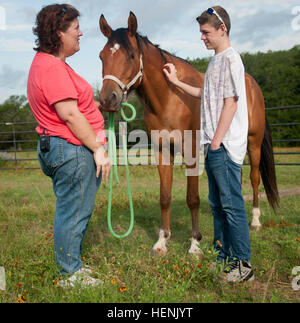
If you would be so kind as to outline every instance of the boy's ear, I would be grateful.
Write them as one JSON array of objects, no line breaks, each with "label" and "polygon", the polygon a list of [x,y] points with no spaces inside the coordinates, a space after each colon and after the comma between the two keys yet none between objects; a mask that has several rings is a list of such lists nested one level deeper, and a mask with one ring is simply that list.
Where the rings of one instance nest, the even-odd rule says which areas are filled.
[{"label": "boy's ear", "polygon": [[223,31],[227,33],[227,29],[225,25],[223,24],[222,23],[220,27],[222,30]]}]

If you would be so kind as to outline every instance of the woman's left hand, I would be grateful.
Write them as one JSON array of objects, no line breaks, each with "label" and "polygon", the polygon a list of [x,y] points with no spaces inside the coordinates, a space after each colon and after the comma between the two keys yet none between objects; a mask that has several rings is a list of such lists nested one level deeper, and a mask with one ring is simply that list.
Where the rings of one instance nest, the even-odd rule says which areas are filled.
[{"label": "woman's left hand", "polygon": [[102,178],[106,183],[108,180],[109,176],[111,167],[111,163],[107,153],[104,149],[103,146],[100,146],[94,153],[94,160],[97,168],[96,175],[98,179],[101,169],[102,171]]}]

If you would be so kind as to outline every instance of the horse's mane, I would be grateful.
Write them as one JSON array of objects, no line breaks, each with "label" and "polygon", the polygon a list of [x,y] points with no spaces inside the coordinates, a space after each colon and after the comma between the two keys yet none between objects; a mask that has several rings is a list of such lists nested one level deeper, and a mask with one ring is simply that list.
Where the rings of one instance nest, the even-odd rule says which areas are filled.
[{"label": "horse's mane", "polygon": [[[154,44],[149,40],[147,36],[144,36],[139,33],[136,33],[136,38],[139,50],[144,56],[144,50],[143,43],[147,48],[150,45],[154,46],[157,50],[161,56],[164,63],[168,63],[170,61],[167,56],[170,56],[178,59],[186,63],[190,64],[188,61],[181,58],[163,49],[161,49],[159,45],[155,44]],[[120,28],[114,31],[113,31],[108,41],[109,43],[113,43],[116,42],[125,49],[128,53],[133,49],[128,37],[127,30],[126,28]]]}]

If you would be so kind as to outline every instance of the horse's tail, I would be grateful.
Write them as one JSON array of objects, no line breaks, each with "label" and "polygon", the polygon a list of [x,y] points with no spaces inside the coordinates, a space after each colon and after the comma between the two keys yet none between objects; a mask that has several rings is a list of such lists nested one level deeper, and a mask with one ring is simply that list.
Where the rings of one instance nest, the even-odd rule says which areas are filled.
[{"label": "horse's tail", "polygon": [[276,175],[274,160],[273,147],[271,133],[269,125],[266,119],[264,135],[263,141],[261,147],[261,158],[259,167],[260,169],[261,176],[267,197],[269,203],[272,208],[276,213],[276,208],[279,207],[279,195],[277,186]]}]

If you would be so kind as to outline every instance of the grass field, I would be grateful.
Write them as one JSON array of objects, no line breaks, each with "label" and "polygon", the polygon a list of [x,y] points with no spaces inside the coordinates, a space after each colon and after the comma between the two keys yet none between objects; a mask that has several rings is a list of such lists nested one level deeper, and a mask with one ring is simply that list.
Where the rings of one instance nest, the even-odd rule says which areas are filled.
[{"label": "grass field", "polygon": [[[120,240],[112,237],[108,230],[106,219],[108,185],[102,184],[98,193],[95,210],[90,222],[83,248],[83,262],[93,267],[96,275],[103,281],[103,285],[94,288],[78,289],[62,289],[57,286],[56,271],[53,250],[53,223],[55,208],[55,198],[53,193],[51,180],[39,170],[0,171],[0,265],[6,268],[6,291],[0,291],[0,302],[24,302],[28,303],[45,302],[65,302],[146,303],[150,302],[165,303],[232,302],[300,302],[300,291],[292,287],[292,281],[297,278],[292,272],[293,268],[300,265],[300,196],[289,196],[281,198],[281,207],[276,217],[265,199],[260,201],[263,229],[258,232],[251,231],[252,262],[255,272],[256,281],[240,284],[225,283],[208,269],[215,255],[211,246],[213,235],[212,218],[208,202],[207,178],[205,172],[200,178],[199,183],[201,204],[200,209],[200,226],[203,239],[201,243],[204,254],[203,262],[187,256],[191,235],[191,218],[185,201],[186,189],[185,170],[179,166],[175,167],[174,177],[171,225],[172,236],[169,242],[169,253],[164,257],[156,258],[151,255],[150,251],[157,239],[160,225],[159,190],[159,178],[156,166],[130,166],[131,181],[135,215],[134,229],[128,238]],[[120,185],[114,185],[113,224],[115,231],[122,234],[129,225],[129,211],[124,167],[119,167]],[[300,186],[300,166],[276,166],[279,190]],[[249,167],[245,165],[243,173],[243,194],[252,194],[249,178]],[[251,221],[252,201],[246,201],[246,211]],[[289,161],[298,156],[280,156]]]}]

